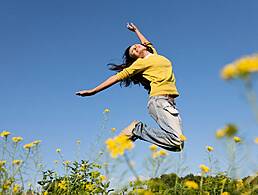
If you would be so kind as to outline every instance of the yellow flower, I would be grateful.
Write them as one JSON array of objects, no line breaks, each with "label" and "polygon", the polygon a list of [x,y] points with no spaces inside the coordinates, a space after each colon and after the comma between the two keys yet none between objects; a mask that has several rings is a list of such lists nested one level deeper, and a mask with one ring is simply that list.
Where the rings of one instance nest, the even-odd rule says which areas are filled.
[{"label": "yellow flower", "polygon": [[16,183],[13,187],[13,193],[18,193],[20,191],[21,187],[17,184]]},{"label": "yellow flower", "polygon": [[154,159],[158,157],[164,157],[168,155],[168,153],[164,150],[161,149],[161,150],[153,152],[152,154],[152,158],[154,158]]},{"label": "yellow flower", "polygon": [[104,113],[109,113],[110,111],[107,107],[104,111]]},{"label": "yellow flower", "polygon": [[160,150],[159,153],[160,156],[163,157],[168,155],[168,153],[164,150]]},{"label": "yellow flower", "polygon": [[98,176],[100,177],[101,181],[105,181],[107,179],[106,176],[102,175]]},{"label": "yellow flower", "polygon": [[0,168],[2,168],[6,163],[6,161],[4,160],[0,160]]},{"label": "yellow flower", "polygon": [[13,137],[12,140],[13,142],[17,143],[23,140],[23,138],[21,137]]},{"label": "yellow flower", "polygon": [[253,54],[255,55],[251,55],[243,57],[235,61],[231,64],[227,65],[222,69],[221,74],[222,78],[226,80],[232,79],[235,78],[244,78],[250,74],[251,73],[253,73],[258,72],[258,54]]},{"label": "yellow flower", "polygon": [[59,148],[57,148],[56,151],[57,153],[61,153],[61,149]]},{"label": "yellow flower", "polygon": [[230,193],[228,192],[224,192],[220,195],[230,195]]},{"label": "yellow flower", "polygon": [[233,138],[236,143],[237,143],[241,142],[241,138],[236,136],[233,137],[235,138]]},{"label": "yellow flower", "polygon": [[62,181],[58,183],[58,187],[63,190],[66,190],[67,188],[67,182],[64,180],[62,180]]},{"label": "yellow flower", "polygon": [[227,65],[222,69],[221,74],[222,79],[226,80],[233,79],[236,75],[237,77],[237,71],[236,67],[232,64],[228,64],[230,65]]},{"label": "yellow flower", "polygon": [[154,193],[148,190],[144,189],[134,189],[133,192],[133,194],[142,195],[153,195]]},{"label": "yellow flower", "polygon": [[4,189],[2,190],[8,190],[10,187],[12,183],[10,180],[6,180],[3,184],[2,188]]},{"label": "yellow flower", "polygon": [[157,145],[152,144],[149,148],[150,150],[154,152],[157,151],[158,148]]},{"label": "yellow flower", "polygon": [[236,186],[238,188],[242,188],[244,185],[243,180],[239,179],[238,181],[237,179]]},{"label": "yellow flower", "polygon": [[225,130],[224,129],[220,129],[216,131],[216,138],[220,139],[221,138],[225,136]]},{"label": "yellow flower", "polygon": [[225,128],[224,127],[225,131],[227,137],[231,137],[236,134],[238,130],[236,126],[233,124],[227,124]]},{"label": "yellow flower", "polygon": [[258,143],[258,137],[256,137],[254,141],[257,145]]},{"label": "yellow flower", "polygon": [[112,127],[114,128],[111,128],[111,131],[114,132],[116,131],[116,128]]},{"label": "yellow flower", "polygon": [[48,191],[44,191],[46,192],[43,192],[43,195],[48,195]]},{"label": "yellow flower", "polygon": [[86,192],[92,192],[94,190],[95,186],[94,184],[88,183],[85,185],[85,188]]},{"label": "yellow flower", "polygon": [[193,181],[187,180],[189,181],[185,181],[184,185],[189,188],[194,189],[198,189],[199,188],[198,184],[194,181]]},{"label": "yellow flower", "polygon": [[33,145],[37,145],[41,143],[43,141],[39,140],[36,140],[32,142]]},{"label": "yellow flower", "polygon": [[182,141],[186,141],[187,140],[186,135],[185,137],[182,133],[180,136],[180,140]]},{"label": "yellow flower", "polygon": [[66,166],[67,166],[72,162],[68,160],[67,160],[62,163]]},{"label": "yellow flower", "polygon": [[134,146],[133,142],[131,140],[130,141],[126,135],[120,135],[113,138],[113,139],[111,138],[107,139],[106,142],[106,146],[109,151],[112,158],[117,158],[119,154],[120,155],[123,155],[126,150],[131,150]]},{"label": "yellow flower", "polygon": [[202,172],[204,173],[208,173],[210,171],[208,167],[203,164],[202,164],[199,166]]},{"label": "yellow flower", "polygon": [[17,165],[17,166],[21,164],[23,161],[21,160],[13,160],[12,163],[13,165]]},{"label": "yellow flower", "polygon": [[256,72],[258,71],[258,55],[256,54],[257,55],[247,56],[240,59],[235,62],[235,65],[238,71],[240,76],[243,75]]},{"label": "yellow flower", "polygon": [[11,133],[7,131],[2,131],[0,135],[2,137],[3,137],[7,138]]},{"label": "yellow flower", "polygon": [[33,143],[28,143],[30,144],[26,144],[22,147],[25,147],[23,148],[29,150],[35,145]]},{"label": "yellow flower", "polygon": [[76,140],[76,144],[78,144],[78,145],[82,142],[79,140],[80,139]]},{"label": "yellow flower", "polygon": [[208,152],[210,152],[214,150],[215,149],[211,146],[206,146]]},{"label": "yellow flower", "polygon": [[238,130],[236,126],[233,124],[227,124],[225,127],[216,131],[216,137],[219,139],[225,136],[230,137],[231,137],[236,134]]}]

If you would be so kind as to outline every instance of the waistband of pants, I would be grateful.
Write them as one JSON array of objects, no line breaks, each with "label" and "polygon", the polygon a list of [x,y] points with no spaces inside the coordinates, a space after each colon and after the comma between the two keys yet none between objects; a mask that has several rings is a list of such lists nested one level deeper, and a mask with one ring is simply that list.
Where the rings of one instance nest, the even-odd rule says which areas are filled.
[{"label": "waistband of pants", "polygon": [[151,99],[159,99],[160,97],[164,97],[171,101],[175,104],[175,98],[178,97],[172,94],[160,94],[156,96],[152,96],[148,98]]}]

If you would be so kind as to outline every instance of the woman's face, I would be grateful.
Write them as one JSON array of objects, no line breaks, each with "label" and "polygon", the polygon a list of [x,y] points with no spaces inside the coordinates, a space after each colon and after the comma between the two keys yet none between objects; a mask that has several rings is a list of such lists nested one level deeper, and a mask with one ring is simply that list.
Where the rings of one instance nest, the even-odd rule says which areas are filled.
[{"label": "woman's face", "polygon": [[146,49],[146,47],[140,44],[135,44],[131,46],[129,50],[129,55],[133,58],[139,58],[139,57],[143,58],[144,56],[144,52]]}]

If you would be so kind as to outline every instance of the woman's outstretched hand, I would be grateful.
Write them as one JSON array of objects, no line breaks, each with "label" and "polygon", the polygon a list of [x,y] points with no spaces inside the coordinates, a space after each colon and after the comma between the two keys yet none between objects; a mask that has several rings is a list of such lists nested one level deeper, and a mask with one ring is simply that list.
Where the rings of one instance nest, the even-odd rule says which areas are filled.
[{"label": "woman's outstretched hand", "polygon": [[92,90],[84,90],[76,92],[76,95],[84,97],[85,96],[90,96],[95,94],[96,93]]},{"label": "woman's outstretched hand", "polygon": [[135,31],[139,29],[132,23],[127,23],[127,28],[131,31],[135,32]]}]

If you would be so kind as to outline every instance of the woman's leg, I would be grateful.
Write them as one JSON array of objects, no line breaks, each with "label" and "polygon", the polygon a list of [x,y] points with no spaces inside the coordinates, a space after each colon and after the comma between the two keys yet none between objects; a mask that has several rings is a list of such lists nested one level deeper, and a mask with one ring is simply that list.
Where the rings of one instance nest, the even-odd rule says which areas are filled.
[{"label": "woman's leg", "polygon": [[180,136],[182,133],[182,124],[179,112],[174,103],[169,97],[161,96],[153,96],[155,97],[150,97],[148,103],[148,107],[149,113],[155,121],[156,121],[160,128],[152,128],[141,122],[136,125],[133,131],[135,137],[134,139],[138,138],[149,142],[157,145],[167,150],[174,151],[182,151],[184,143],[180,140]]}]

